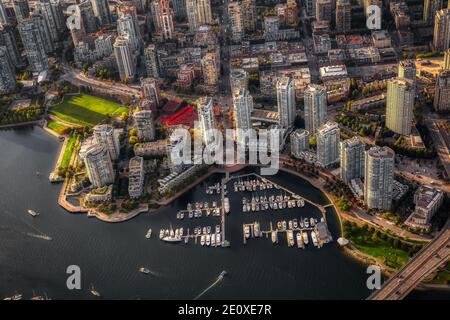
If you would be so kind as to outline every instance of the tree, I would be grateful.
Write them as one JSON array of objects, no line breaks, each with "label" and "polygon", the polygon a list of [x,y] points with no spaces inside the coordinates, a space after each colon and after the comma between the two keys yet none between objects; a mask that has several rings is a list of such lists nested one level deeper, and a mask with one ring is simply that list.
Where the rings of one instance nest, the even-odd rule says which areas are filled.
[{"label": "tree", "polygon": [[129,138],[129,142],[131,146],[133,146],[137,143],[139,142],[139,138],[136,136],[132,136]]}]

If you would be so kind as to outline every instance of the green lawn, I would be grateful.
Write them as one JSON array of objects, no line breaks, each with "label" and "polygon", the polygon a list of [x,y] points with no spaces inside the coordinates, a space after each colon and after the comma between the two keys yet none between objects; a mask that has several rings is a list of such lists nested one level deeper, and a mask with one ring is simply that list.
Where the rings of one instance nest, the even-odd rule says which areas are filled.
[{"label": "green lawn", "polygon": [[51,113],[60,119],[68,122],[88,126],[93,126],[100,123],[106,119],[108,115],[115,117],[115,116],[119,116],[124,112],[128,111],[129,109],[117,103],[100,98],[84,94],[74,96],[65,96],[63,102],[60,103],[51,108]]},{"label": "green lawn", "polygon": [[65,169],[67,169],[70,163],[70,161],[77,139],[77,137],[75,136],[71,136],[73,137],[70,137],[65,149],[62,161],[61,160],[60,168]]},{"label": "green lawn", "polygon": [[[351,222],[345,221],[344,224],[344,236],[360,251],[366,254],[383,260],[386,265],[393,268],[398,269],[409,260],[411,255],[409,251],[409,244],[405,249],[405,245],[395,244],[394,238],[387,236],[382,236],[379,231],[371,232],[366,228],[362,228]],[[374,232],[378,235],[374,237]]]},{"label": "green lawn", "polygon": [[362,252],[377,258],[384,260],[385,264],[390,267],[398,269],[410,259],[409,253],[401,249],[393,248],[387,241],[379,240],[375,242],[370,240],[368,241],[359,241],[352,238],[352,242],[356,248]]},{"label": "green lawn", "polygon": [[64,125],[54,121],[50,120],[49,120],[47,124],[48,128],[57,133],[61,135],[65,133],[65,131],[68,127]]}]

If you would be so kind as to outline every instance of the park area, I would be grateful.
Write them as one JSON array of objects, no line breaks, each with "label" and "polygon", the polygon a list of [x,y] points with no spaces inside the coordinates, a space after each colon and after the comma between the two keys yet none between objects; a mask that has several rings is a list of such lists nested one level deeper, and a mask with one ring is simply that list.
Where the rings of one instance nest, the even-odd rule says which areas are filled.
[{"label": "park area", "polygon": [[420,244],[410,244],[390,235],[383,233],[367,225],[367,224],[362,227],[359,227],[354,223],[345,220],[343,227],[344,227],[344,235],[359,251],[376,258],[383,260],[384,264],[392,268],[398,269],[410,259],[410,257],[420,249]]},{"label": "park area", "polygon": [[128,111],[129,109],[117,103],[105,99],[84,94],[79,95],[65,96],[62,102],[52,107],[50,111],[52,114],[63,122],[85,126],[94,126],[104,121],[109,117],[117,117]]}]

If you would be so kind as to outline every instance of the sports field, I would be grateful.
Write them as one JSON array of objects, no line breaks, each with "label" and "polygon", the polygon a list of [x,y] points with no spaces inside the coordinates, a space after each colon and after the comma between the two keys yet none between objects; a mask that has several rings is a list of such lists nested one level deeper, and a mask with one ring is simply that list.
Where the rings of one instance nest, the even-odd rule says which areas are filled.
[{"label": "sports field", "polygon": [[100,123],[106,119],[108,115],[114,117],[119,116],[124,112],[128,111],[129,109],[117,103],[100,98],[84,94],[74,96],[66,96],[62,102],[52,107],[50,112],[61,120],[72,123],[88,126],[93,126]]}]

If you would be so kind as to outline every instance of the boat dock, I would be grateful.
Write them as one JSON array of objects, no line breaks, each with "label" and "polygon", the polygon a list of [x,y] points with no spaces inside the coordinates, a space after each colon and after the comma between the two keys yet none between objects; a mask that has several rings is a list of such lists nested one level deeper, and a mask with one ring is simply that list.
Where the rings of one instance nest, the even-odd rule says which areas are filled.
[{"label": "boat dock", "polygon": [[[230,177],[230,180],[235,179],[239,180],[237,184],[241,186],[245,186],[245,189],[241,187],[241,188],[237,187],[237,192],[246,192],[244,191],[252,192],[256,191],[259,182],[254,182],[252,183],[248,180],[239,184],[240,180],[245,178],[255,177],[257,181],[262,181],[259,185],[267,187],[259,187],[259,190],[266,190],[268,185],[269,187],[268,189],[276,188],[274,189],[282,190],[288,194],[295,200],[300,199],[318,208],[326,222],[326,208],[333,205],[332,204],[322,205],[314,202],[306,198],[302,197],[298,195],[294,192],[283,186],[277,184],[255,173],[248,173],[250,174],[245,174],[237,176]],[[256,185],[252,188],[247,188],[248,184]],[[285,199],[281,201],[286,201]]]},{"label": "boat dock", "polygon": [[[278,243],[279,235],[286,234],[287,246],[291,247],[295,246],[295,242],[297,242],[297,247],[303,249],[309,242],[310,237],[313,241],[312,244],[318,248],[320,248],[325,244],[331,242],[332,238],[327,228],[324,222],[319,222],[313,226],[305,227],[297,226],[299,227],[277,228],[273,228],[272,222],[270,222],[270,230],[261,230],[259,221],[248,224],[243,224],[243,243],[246,244],[249,239],[258,238],[267,238],[271,237],[273,245]],[[289,236],[295,237],[299,233],[300,235],[297,239],[293,238],[290,243]]]}]

